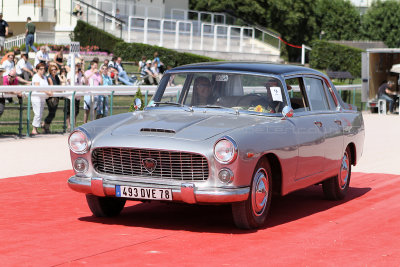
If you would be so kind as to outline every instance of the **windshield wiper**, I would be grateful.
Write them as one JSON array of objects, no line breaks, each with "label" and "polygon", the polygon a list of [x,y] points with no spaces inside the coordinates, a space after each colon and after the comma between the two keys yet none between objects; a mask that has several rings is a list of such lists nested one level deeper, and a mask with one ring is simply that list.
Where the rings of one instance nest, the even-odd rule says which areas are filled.
[{"label": "windshield wiper", "polygon": [[237,114],[239,114],[239,110],[237,109],[227,107],[216,105],[199,105],[194,107],[201,108],[207,108],[222,109],[227,109],[232,110]]},{"label": "windshield wiper", "polygon": [[171,105],[180,106],[184,106],[183,104],[175,102],[167,101],[163,102],[154,102],[154,104],[162,104]]},{"label": "windshield wiper", "polygon": [[192,107],[190,107],[186,105],[180,103],[168,101],[164,101],[166,102],[154,102],[154,104],[160,104],[171,105],[176,106],[183,107],[188,109],[188,111],[193,111]]},{"label": "windshield wiper", "polygon": [[215,105],[198,105],[194,107],[203,108],[215,108],[222,109],[226,109],[226,107]]}]

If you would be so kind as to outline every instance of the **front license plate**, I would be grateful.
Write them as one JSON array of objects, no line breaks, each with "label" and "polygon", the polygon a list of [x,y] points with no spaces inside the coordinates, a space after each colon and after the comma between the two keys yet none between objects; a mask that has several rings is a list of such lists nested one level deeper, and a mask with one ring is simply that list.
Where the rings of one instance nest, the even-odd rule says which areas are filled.
[{"label": "front license plate", "polygon": [[172,201],[172,190],[170,189],[150,188],[140,187],[124,186],[116,185],[116,196],[118,197],[135,198],[139,199],[158,200],[167,200]]}]

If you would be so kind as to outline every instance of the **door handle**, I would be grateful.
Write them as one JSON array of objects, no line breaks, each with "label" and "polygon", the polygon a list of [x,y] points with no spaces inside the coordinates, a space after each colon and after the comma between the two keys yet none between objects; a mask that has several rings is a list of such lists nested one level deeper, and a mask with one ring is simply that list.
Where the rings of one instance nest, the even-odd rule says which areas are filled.
[{"label": "door handle", "polygon": [[323,123],[322,125],[322,122],[318,121],[315,121],[314,124],[319,127],[322,127]]},{"label": "door handle", "polygon": [[342,125],[342,121],[340,120],[335,120],[334,122],[340,126]]}]

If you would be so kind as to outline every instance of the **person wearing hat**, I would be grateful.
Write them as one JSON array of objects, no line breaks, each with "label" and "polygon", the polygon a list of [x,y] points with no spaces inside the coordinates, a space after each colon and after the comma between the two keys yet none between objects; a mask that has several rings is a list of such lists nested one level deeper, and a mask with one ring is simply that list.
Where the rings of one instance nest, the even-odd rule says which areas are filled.
[{"label": "person wearing hat", "polygon": [[33,48],[32,49],[35,53],[37,52],[37,48],[33,45],[34,41],[34,36],[36,28],[36,26],[31,22],[31,18],[29,17],[27,17],[27,23],[25,26],[26,32],[25,30],[26,40],[26,53],[28,56],[29,52],[29,47]]},{"label": "person wearing hat", "polygon": [[378,92],[378,97],[379,99],[383,99],[389,102],[389,114],[393,114],[395,101],[397,97],[396,96],[397,92],[391,90],[394,88],[394,82],[389,80],[387,83],[384,83],[379,87]]},{"label": "person wearing hat", "polygon": [[157,78],[156,74],[155,74],[151,71],[151,67],[152,61],[147,59],[146,64],[142,69],[141,74],[141,78],[144,80],[145,84],[156,85],[157,85],[156,78]]},{"label": "person wearing hat", "polygon": [[8,23],[4,20],[3,19],[3,15],[1,11],[0,16],[0,39],[1,55],[3,55],[4,49],[5,38],[8,34]]}]

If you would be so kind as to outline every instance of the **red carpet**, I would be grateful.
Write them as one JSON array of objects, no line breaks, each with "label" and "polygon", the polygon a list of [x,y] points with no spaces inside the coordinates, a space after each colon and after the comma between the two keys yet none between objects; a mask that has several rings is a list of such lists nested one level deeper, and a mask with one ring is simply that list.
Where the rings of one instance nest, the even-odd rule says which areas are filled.
[{"label": "red carpet", "polygon": [[322,199],[322,189],[317,185],[282,198],[275,197],[267,227],[253,232],[237,230],[233,225],[229,206],[195,206],[171,204],[143,204],[136,202],[129,202],[120,217],[109,219],[100,219],[92,217],[84,196],[69,189],[66,182],[72,171],[62,171],[0,180],[0,266],[14,266],[95,265],[142,266],[146,265],[169,266],[219,266],[223,265],[246,266],[382,266],[400,266],[400,175],[354,173],[349,194],[343,202],[333,202]]}]

